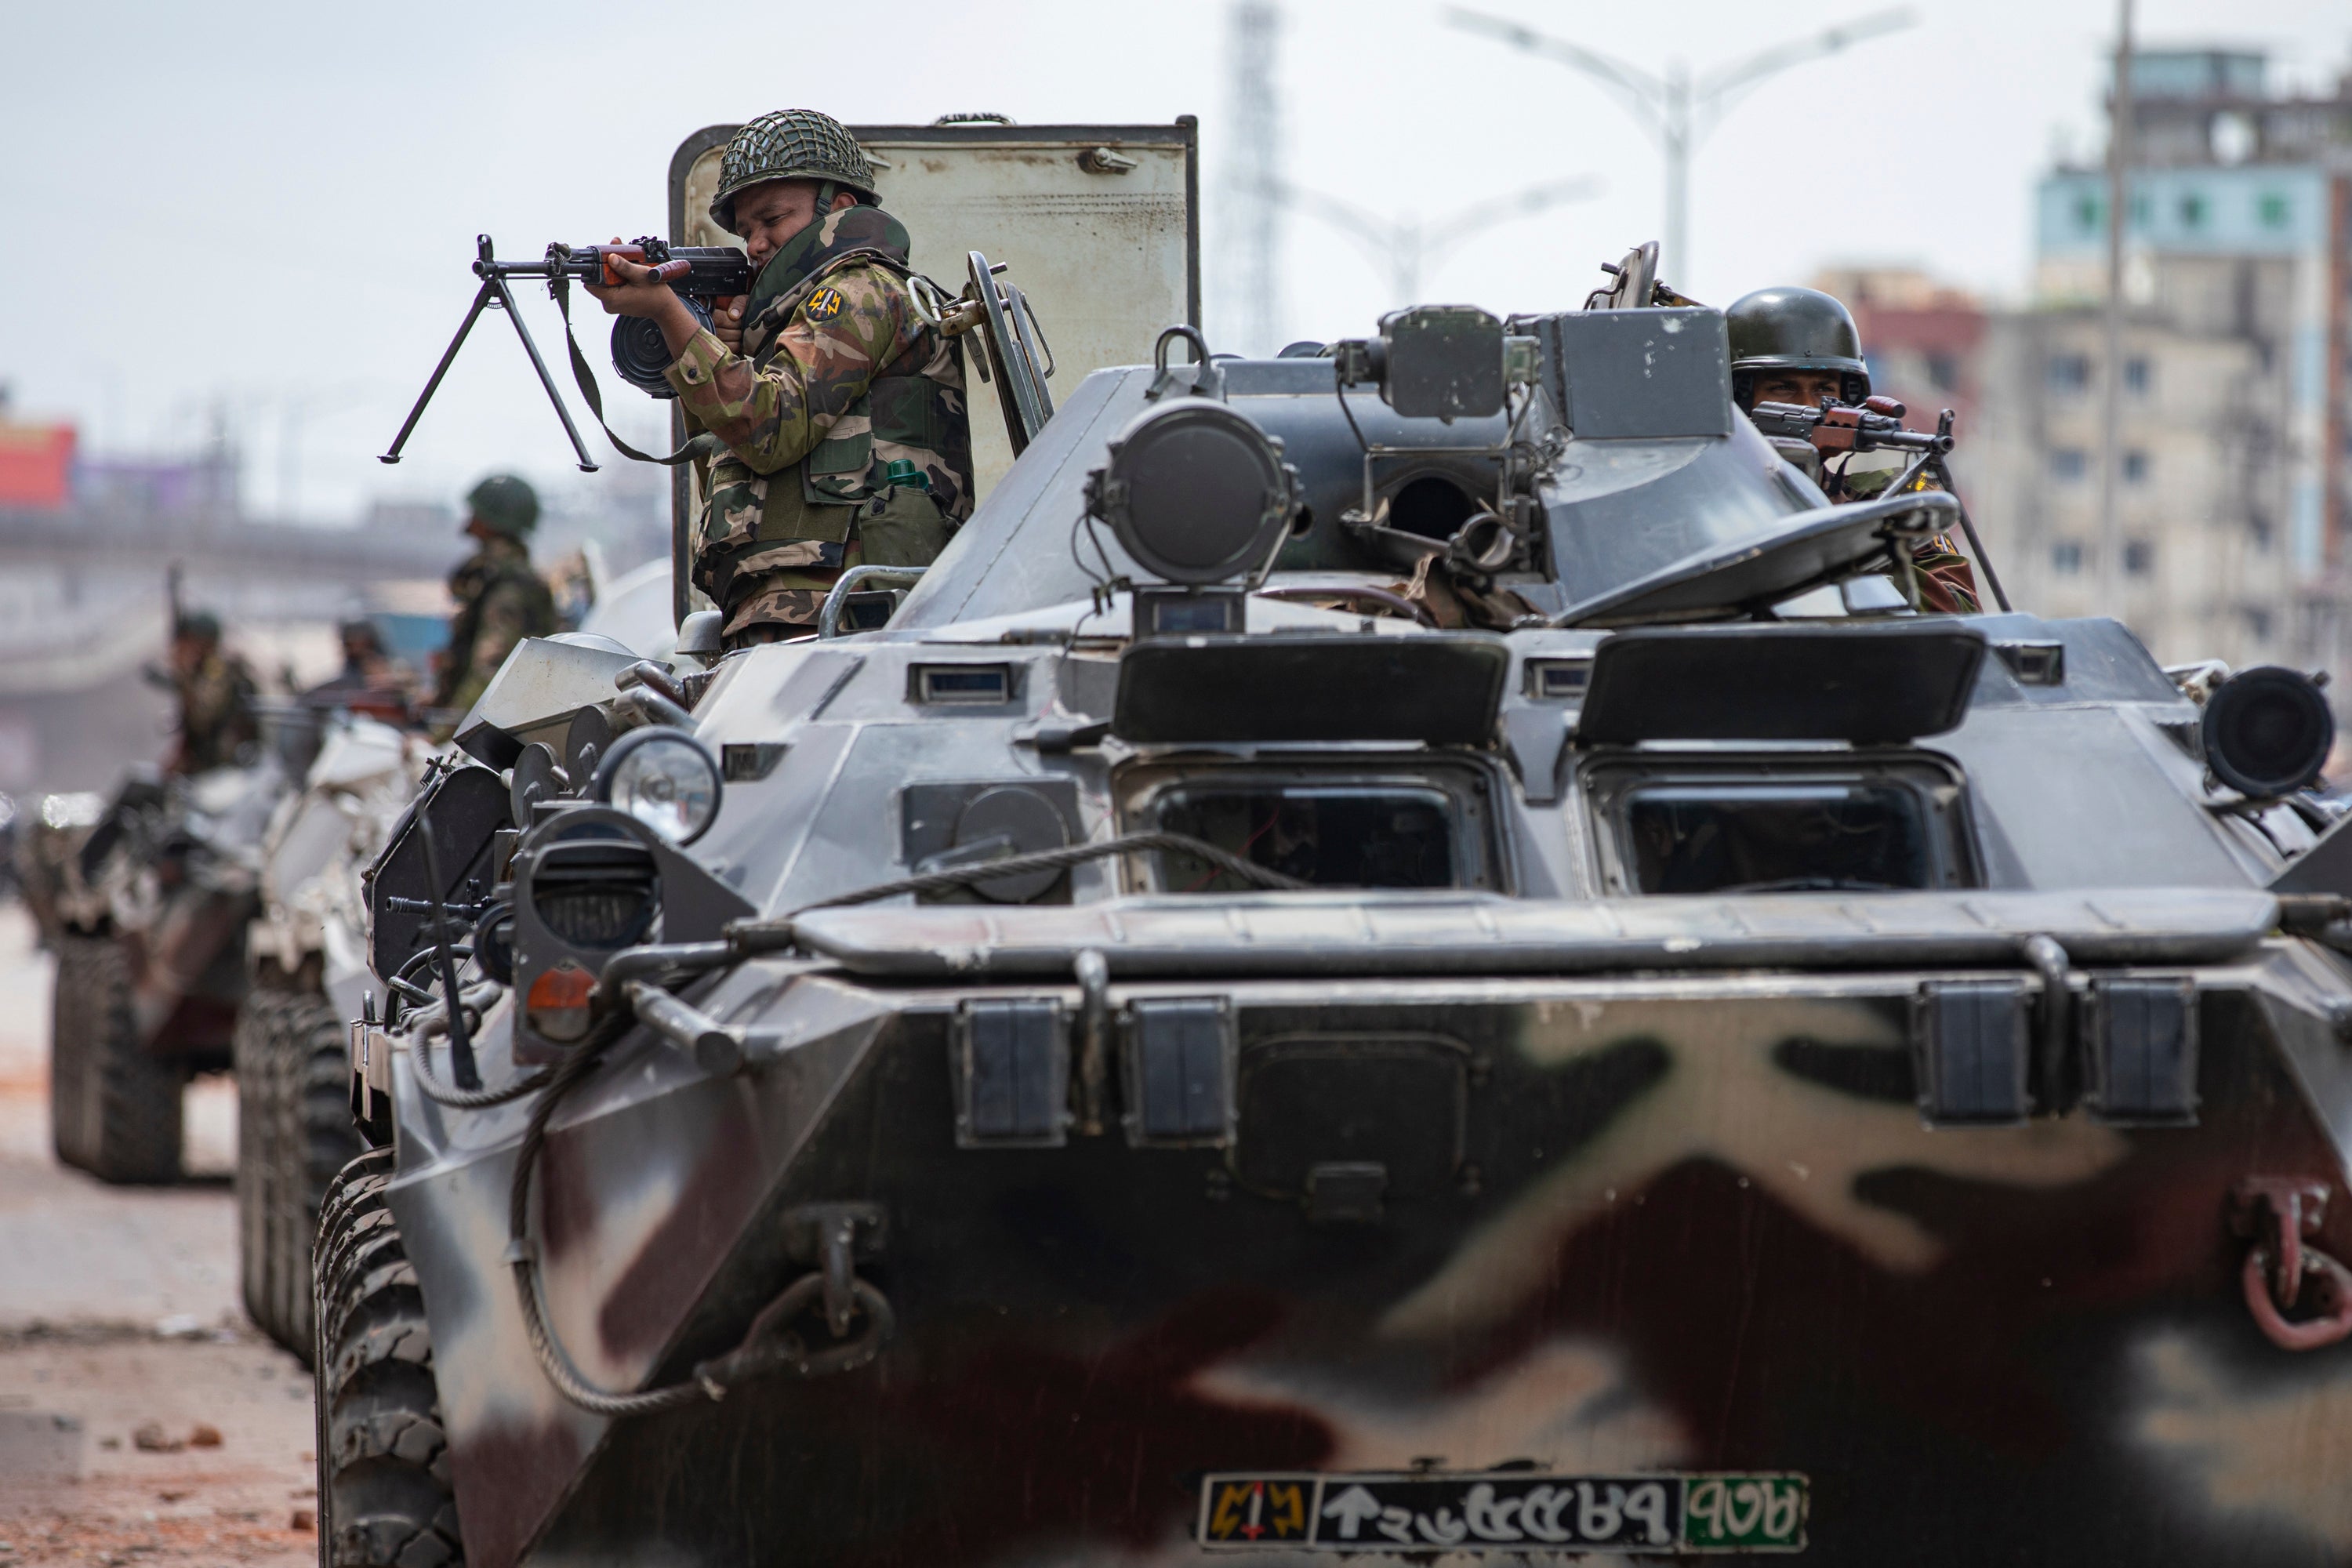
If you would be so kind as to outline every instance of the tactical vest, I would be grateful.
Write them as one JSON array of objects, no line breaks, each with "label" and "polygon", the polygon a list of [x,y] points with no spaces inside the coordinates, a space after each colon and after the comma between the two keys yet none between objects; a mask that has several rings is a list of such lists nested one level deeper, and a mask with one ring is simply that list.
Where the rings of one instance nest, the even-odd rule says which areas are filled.
[{"label": "tactical vest", "polygon": [[475,646],[479,637],[483,607],[493,587],[506,582],[521,586],[527,603],[525,637],[546,637],[554,633],[559,624],[551,590],[530,565],[527,554],[519,560],[486,548],[454,571],[447,586],[459,605],[451,622],[449,639],[445,651],[440,696],[445,697],[459,689],[473,661]]},{"label": "tactical vest", "polygon": [[[927,328],[913,344],[877,369],[865,391],[835,422],[833,435],[817,444],[800,462],[760,476],[721,445],[710,464],[707,490],[715,500],[730,490],[757,500],[759,520],[750,538],[705,516],[703,540],[734,555],[795,541],[832,546],[822,564],[835,564],[864,508],[892,490],[887,472],[893,459],[907,459],[929,479],[931,498],[950,525],[970,515],[972,486],[969,428],[964,414],[960,355],[943,347],[935,329]],[[876,207],[845,208],[797,235],[762,270],[746,310],[741,350],[760,370],[772,363],[785,329],[828,277],[856,264],[871,265],[903,281],[912,276],[904,227]]]}]

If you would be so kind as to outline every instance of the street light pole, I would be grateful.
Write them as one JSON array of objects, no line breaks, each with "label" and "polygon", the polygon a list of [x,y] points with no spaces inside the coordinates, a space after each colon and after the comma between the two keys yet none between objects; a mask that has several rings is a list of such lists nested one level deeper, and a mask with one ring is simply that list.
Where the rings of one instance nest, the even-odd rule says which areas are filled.
[{"label": "street light pole", "polygon": [[1427,224],[1414,218],[1390,218],[1341,198],[1285,182],[1274,181],[1267,189],[1270,199],[1323,221],[1356,241],[1386,273],[1392,305],[1400,307],[1418,303],[1424,268],[1477,234],[1499,225],[1591,196],[1601,188],[1601,181],[1589,175],[1537,184],[1508,195],[1470,205]]},{"label": "street light pole", "polygon": [[1657,132],[1664,155],[1666,213],[1663,254],[1672,257],[1682,276],[1688,278],[1689,164],[1693,150],[1692,98],[1689,72],[1685,62],[1676,59],[1669,61],[1664,79],[1663,110]]},{"label": "street light pole", "polygon": [[1567,40],[1538,33],[1507,18],[1452,6],[1445,15],[1451,25],[1572,68],[1602,82],[1661,145],[1665,163],[1666,210],[1662,263],[1670,259],[1679,277],[1690,278],[1688,163],[1697,145],[1739,100],[1768,78],[1868,38],[1910,26],[1915,18],[1908,9],[1885,10],[1806,38],[1769,48],[1694,79],[1685,61],[1670,61],[1662,77]]}]

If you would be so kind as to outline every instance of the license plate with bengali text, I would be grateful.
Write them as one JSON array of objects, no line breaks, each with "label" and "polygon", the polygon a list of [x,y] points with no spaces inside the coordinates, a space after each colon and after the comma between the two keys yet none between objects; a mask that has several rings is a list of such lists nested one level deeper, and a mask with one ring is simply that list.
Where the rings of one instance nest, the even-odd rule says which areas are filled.
[{"label": "license plate with bengali text", "polygon": [[1507,1470],[1484,1473],[1219,1473],[1203,1478],[1197,1542],[1208,1550],[1294,1549],[1347,1552],[1798,1552],[1804,1549],[1809,1498],[1806,1476],[1785,1472],[1700,1472],[1582,1477]]}]

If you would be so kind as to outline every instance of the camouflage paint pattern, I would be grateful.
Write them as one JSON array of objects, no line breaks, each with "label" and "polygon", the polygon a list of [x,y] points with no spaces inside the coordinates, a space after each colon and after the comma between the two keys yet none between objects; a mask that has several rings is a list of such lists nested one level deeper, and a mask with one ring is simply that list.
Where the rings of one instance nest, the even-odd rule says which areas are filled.
[{"label": "camouflage paint pattern", "polygon": [[[698,998],[715,1014],[783,1030],[788,1047],[745,1079],[703,1079],[673,1051],[642,1046],[557,1119],[540,1191],[553,1325],[583,1373],[613,1388],[670,1381],[732,1345],[750,1312],[805,1268],[782,1252],[782,1213],[810,1200],[880,1202],[892,1233],[864,1273],[888,1291],[900,1331],[876,1366],[833,1379],[747,1383],[719,1404],[614,1425],[569,1408],[536,1378],[499,1269],[506,1161],[463,1130],[475,1159],[404,1177],[395,1210],[465,1221],[421,1255],[471,1562],[570,1562],[602,1553],[713,1563],[765,1561],[782,1538],[811,1561],[877,1564],[1200,1561],[1189,1540],[1200,1473],[1231,1469],[1478,1470],[1525,1463],[1570,1476],[1672,1468],[1775,1468],[1811,1477],[1813,1561],[2337,1562],[2352,1516],[2305,1424],[2352,1398],[2352,1359],[2287,1357],[2258,1336],[2234,1290],[2243,1247],[2221,1221],[2230,1184],[2252,1164],[2346,1181],[2337,1150],[2293,1089],[2321,992],[2285,943],[2233,970],[2202,971],[2207,1051],[2200,1128],[2124,1131],[2075,1115],[2016,1128],[1929,1131],[1914,1107],[1905,1011],[1924,973],[1352,984],[1342,1003],[1313,980],[1213,984],[1240,1015],[1244,1072],[1271,1047],[1389,1039],[1443,1041],[1467,1063],[1461,1161],[1444,1183],[1393,1195],[1379,1226],[1316,1226],[1292,1198],[1251,1190],[1249,1144],[1286,1134],[1244,1120],[1236,1151],[1131,1149],[1118,1132],[1049,1150],[955,1150],[947,1021],[971,987],[906,996],[791,965],[751,965]],[[2352,1215],[2334,1210],[2315,1245],[2352,1252]],[[1117,986],[1118,998],[1200,994],[1198,983]],[[1392,1109],[1401,1137],[1449,1110]]]}]

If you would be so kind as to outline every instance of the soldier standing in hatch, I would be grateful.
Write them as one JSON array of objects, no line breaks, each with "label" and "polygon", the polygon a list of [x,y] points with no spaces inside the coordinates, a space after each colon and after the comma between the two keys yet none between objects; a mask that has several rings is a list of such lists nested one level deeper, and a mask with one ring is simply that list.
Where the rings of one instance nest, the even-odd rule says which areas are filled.
[{"label": "soldier standing in hatch", "polygon": [[257,742],[259,731],[254,704],[258,687],[243,660],[221,648],[221,623],[209,612],[196,611],[181,615],[173,626],[169,678],[178,706],[178,734],[166,771],[187,776],[238,763],[239,751]]},{"label": "soldier standing in hatch", "polygon": [[623,286],[589,286],[610,312],[654,319],[675,358],[667,374],[694,429],[711,431],[722,444],[706,475],[709,503],[695,537],[693,580],[726,614],[723,637],[730,649],[815,632],[825,592],[852,564],[929,565],[972,508],[973,479],[961,353],[915,311],[908,288],[909,240],[902,226],[875,205],[873,168],[845,126],[818,112],[786,109],[750,121],[724,151],[711,216],[725,229],[742,236],[758,276],[751,295],[707,330],[648,268],[620,262]]},{"label": "soldier standing in hatch", "polygon": [[[1727,311],[1734,400],[1745,413],[1762,401],[1818,407],[1825,397],[1843,405],[1859,405],[1871,393],[1871,383],[1853,318],[1841,301],[1824,291],[1782,285],[1756,290],[1737,300]],[[1940,536],[1914,546],[1914,563],[1919,573],[1921,608],[1946,613],[1976,614],[1980,608],[1970,564],[1948,537]],[[1897,476],[1899,468],[1855,469],[1851,458],[1840,473],[1831,476],[1832,500],[1863,500],[1874,496]],[[1918,488],[1937,488],[1923,476]]]},{"label": "soldier standing in hatch", "polygon": [[482,480],[466,498],[469,513],[463,531],[478,542],[478,551],[454,572],[447,585],[457,605],[442,660],[433,707],[462,712],[472,706],[516,644],[526,637],[547,637],[559,629],[551,593],[530,565],[528,541],[540,515],[539,499],[528,482],[509,475],[494,475]]}]

